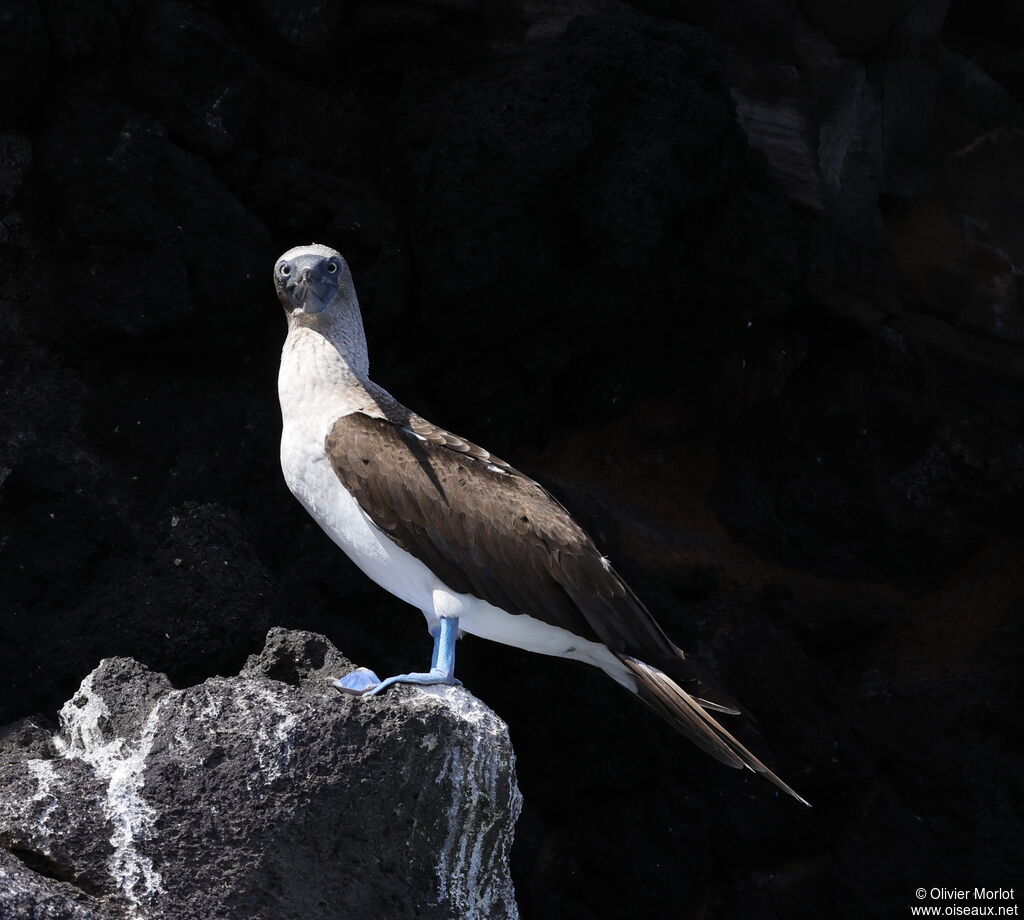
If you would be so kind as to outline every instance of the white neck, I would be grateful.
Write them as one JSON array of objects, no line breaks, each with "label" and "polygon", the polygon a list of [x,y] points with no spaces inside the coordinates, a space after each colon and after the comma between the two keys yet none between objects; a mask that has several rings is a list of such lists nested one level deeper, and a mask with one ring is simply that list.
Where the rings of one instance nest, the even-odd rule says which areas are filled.
[{"label": "white neck", "polygon": [[[367,344],[358,302],[354,289],[350,286],[341,289],[335,299],[322,314],[289,313],[289,342],[294,338],[303,338],[303,334],[314,333],[330,344],[357,379],[364,382],[369,380],[369,364]],[[286,341],[285,350],[289,347]]]},{"label": "white neck", "polygon": [[348,299],[335,301],[323,314],[311,316],[289,315],[289,333],[284,344],[278,382],[283,419],[286,426],[296,424],[320,426],[350,412],[359,411],[379,417],[408,414],[388,393],[369,380],[369,365],[366,340],[355,294]]},{"label": "white neck", "polygon": [[[286,364],[292,377],[292,388],[299,386],[308,398],[311,390],[323,391],[356,388],[369,382],[369,362],[367,345],[357,298],[353,289],[349,286],[341,289],[335,299],[322,313],[312,314],[293,312],[288,314],[289,331],[282,351],[282,385]],[[285,394],[283,389],[281,395],[284,401]]]}]

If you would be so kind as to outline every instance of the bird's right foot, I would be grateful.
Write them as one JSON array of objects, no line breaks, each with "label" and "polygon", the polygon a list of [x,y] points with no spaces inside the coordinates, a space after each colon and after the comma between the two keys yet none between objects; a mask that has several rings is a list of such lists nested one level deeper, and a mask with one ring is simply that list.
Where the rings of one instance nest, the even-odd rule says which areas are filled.
[{"label": "bird's right foot", "polygon": [[359,668],[343,677],[333,681],[333,686],[341,693],[360,696],[365,694],[379,685],[382,681],[373,671],[367,668]]}]

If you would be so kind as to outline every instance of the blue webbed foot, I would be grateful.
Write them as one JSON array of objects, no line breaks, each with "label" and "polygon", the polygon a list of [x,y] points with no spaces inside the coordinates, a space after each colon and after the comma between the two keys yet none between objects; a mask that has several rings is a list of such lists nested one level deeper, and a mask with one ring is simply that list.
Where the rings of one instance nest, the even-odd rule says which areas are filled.
[{"label": "blue webbed foot", "polygon": [[365,668],[358,669],[332,682],[333,686],[340,692],[353,695],[362,695],[381,685],[381,680],[372,670]]},{"label": "blue webbed foot", "polygon": [[451,674],[447,674],[440,668],[432,668],[430,672],[418,672],[396,675],[379,682],[376,686],[366,692],[368,696],[376,695],[388,687],[398,683],[407,683],[421,685],[430,685],[445,684],[459,686],[463,684]]}]

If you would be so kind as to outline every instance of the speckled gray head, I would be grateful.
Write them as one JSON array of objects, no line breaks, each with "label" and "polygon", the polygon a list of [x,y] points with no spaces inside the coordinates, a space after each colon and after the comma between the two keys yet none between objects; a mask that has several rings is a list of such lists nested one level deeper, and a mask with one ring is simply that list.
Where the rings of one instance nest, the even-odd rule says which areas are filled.
[{"label": "speckled gray head", "polygon": [[311,244],[290,249],[279,258],[274,269],[275,286],[283,307],[291,318],[314,317],[328,310],[332,303],[342,294],[345,300],[352,287],[352,280],[349,268],[341,255],[332,248],[319,244]]}]

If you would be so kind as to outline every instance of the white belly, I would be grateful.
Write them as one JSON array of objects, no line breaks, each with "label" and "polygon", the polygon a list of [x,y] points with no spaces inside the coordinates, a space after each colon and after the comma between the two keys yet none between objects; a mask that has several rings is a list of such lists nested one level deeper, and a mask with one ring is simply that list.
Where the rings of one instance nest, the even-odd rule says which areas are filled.
[{"label": "white belly", "polygon": [[349,492],[344,488],[327,459],[322,440],[318,442],[291,437],[286,425],[281,447],[282,470],[290,490],[328,535],[366,575],[391,593],[425,612],[432,610],[431,595],[437,579],[422,562],[400,548],[372,523]]}]

